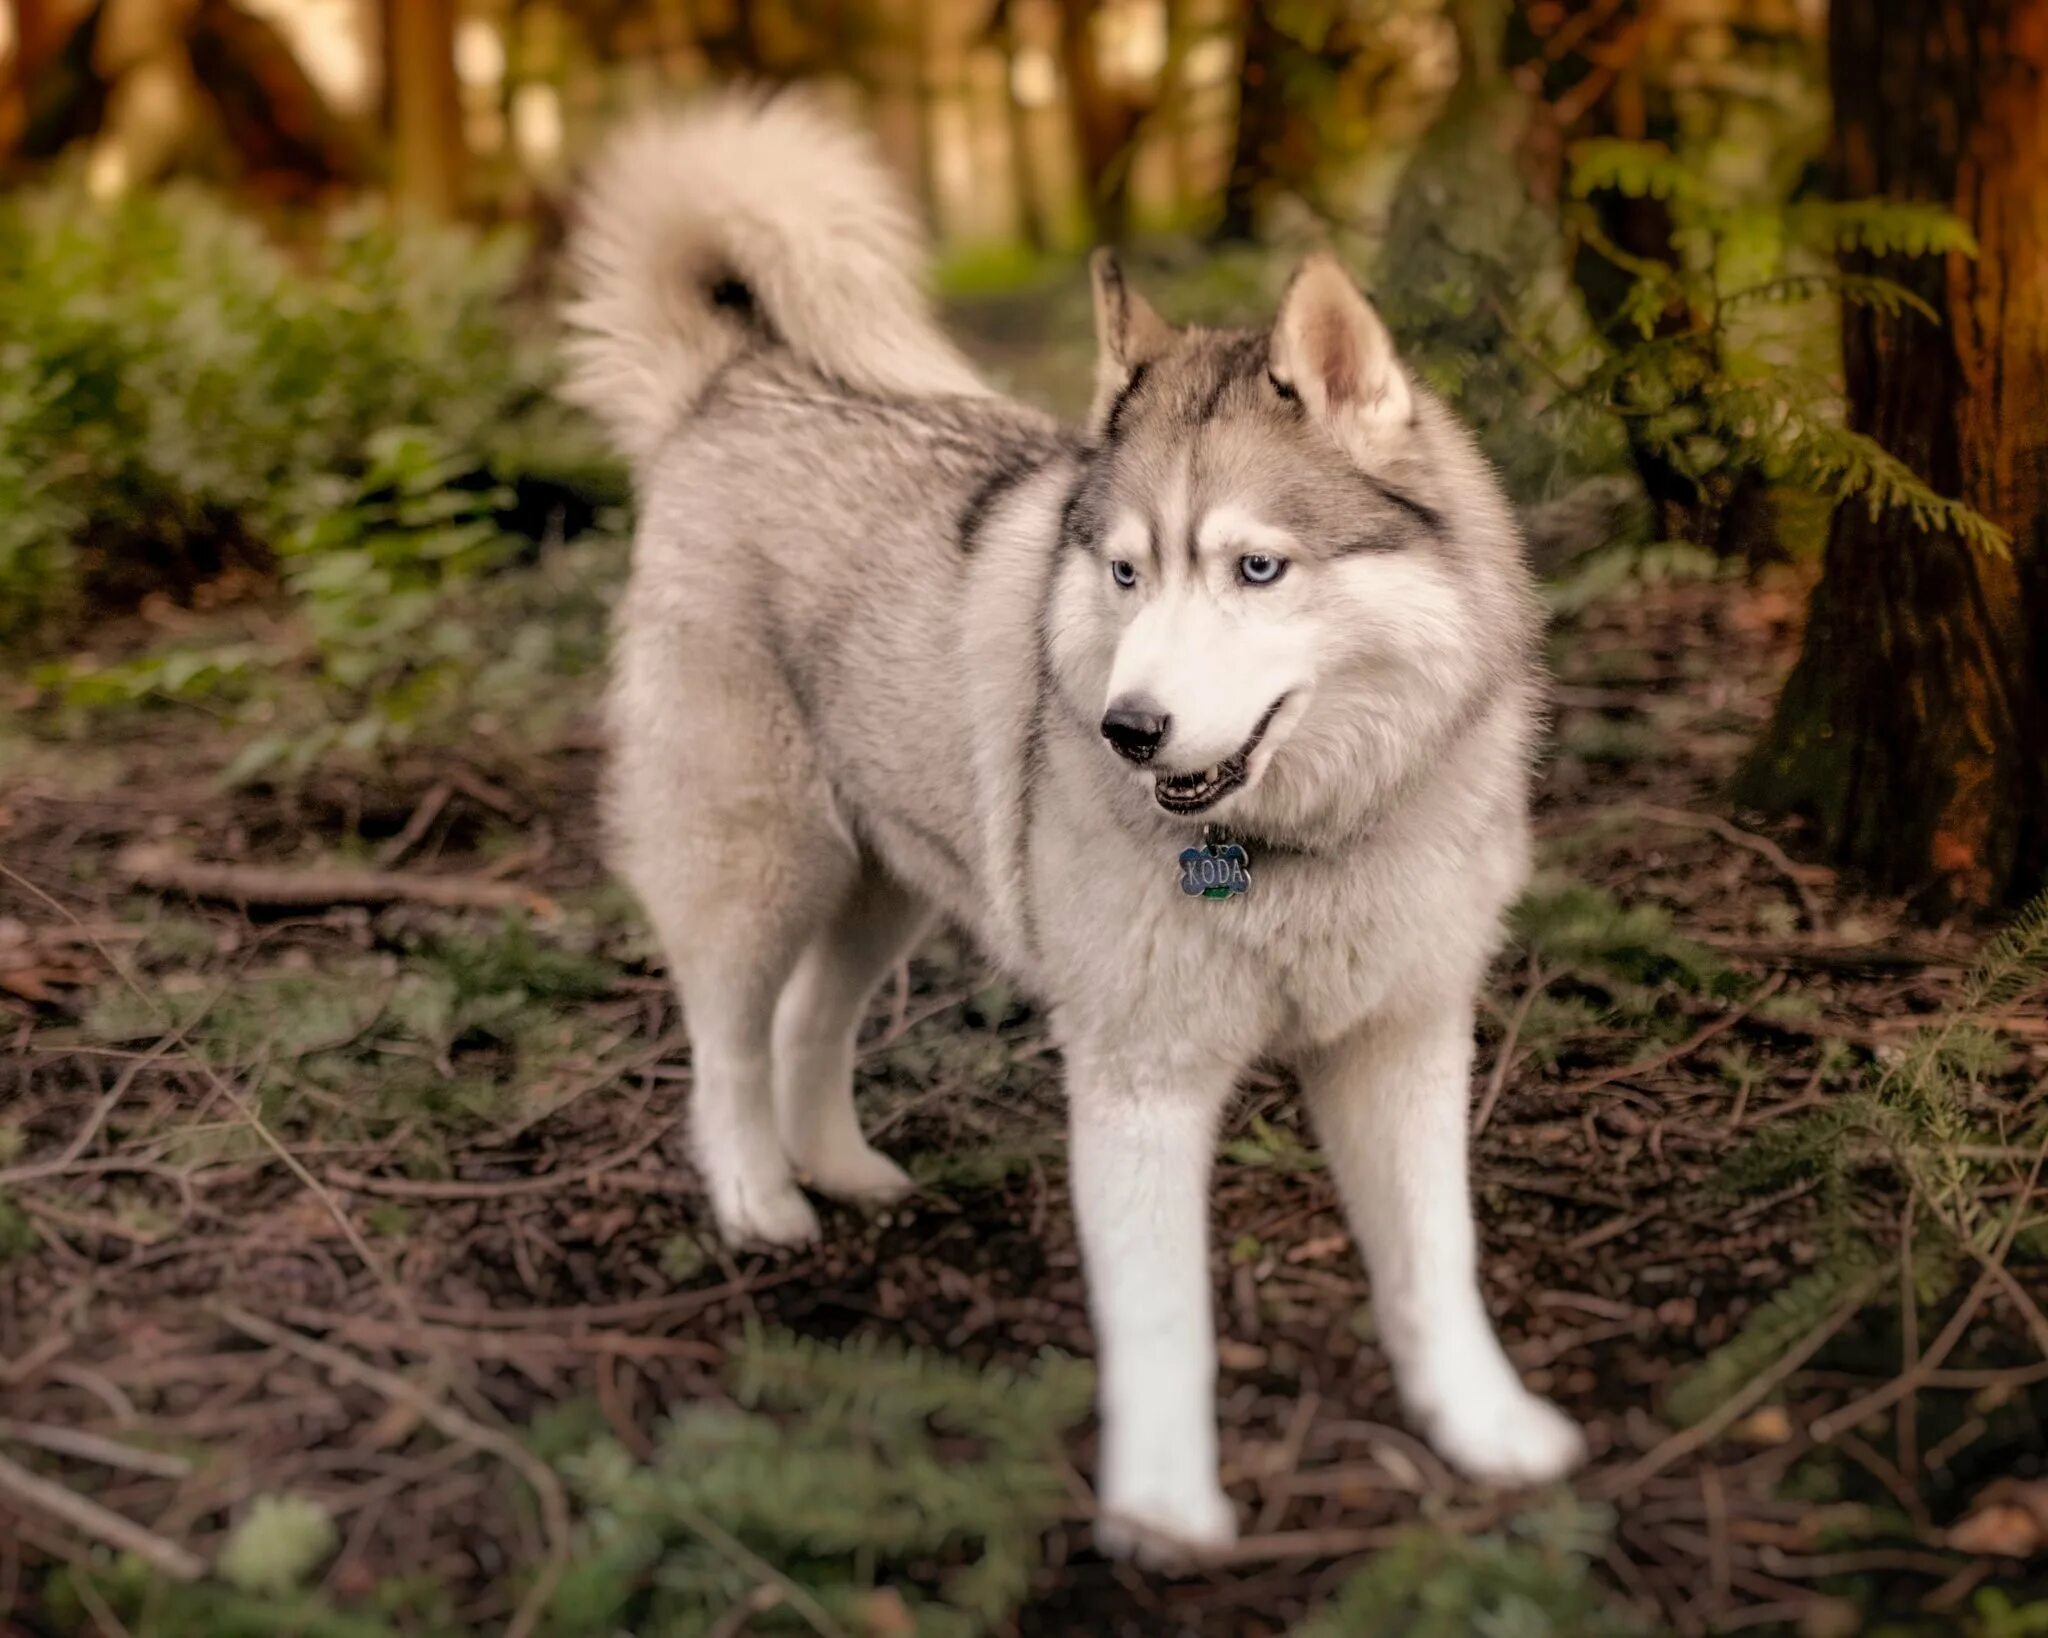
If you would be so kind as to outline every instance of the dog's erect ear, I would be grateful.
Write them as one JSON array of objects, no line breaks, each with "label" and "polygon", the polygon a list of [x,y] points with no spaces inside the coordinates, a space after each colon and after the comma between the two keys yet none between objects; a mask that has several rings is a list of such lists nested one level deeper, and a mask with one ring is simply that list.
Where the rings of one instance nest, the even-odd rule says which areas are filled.
[{"label": "dog's erect ear", "polygon": [[1094,252],[1090,261],[1098,349],[1095,398],[1090,417],[1090,432],[1099,437],[1105,432],[1114,407],[1139,373],[1171,347],[1175,332],[1138,293],[1130,289],[1112,252],[1102,247]]},{"label": "dog's erect ear", "polygon": [[1324,423],[1354,459],[1367,460],[1377,444],[1383,454],[1386,435],[1406,427],[1415,413],[1411,390],[1384,322],[1334,257],[1321,251],[1309,257],[1295,275],[1283,297],[1272,335],[1269,369],[1276,384],[1297,394],[1307,412]]}]

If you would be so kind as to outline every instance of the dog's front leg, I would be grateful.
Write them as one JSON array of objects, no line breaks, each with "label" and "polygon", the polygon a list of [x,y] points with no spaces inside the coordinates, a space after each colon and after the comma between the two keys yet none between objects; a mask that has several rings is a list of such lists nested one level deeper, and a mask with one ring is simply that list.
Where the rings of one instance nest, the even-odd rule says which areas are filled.
[{"label": "dog's front leg", "polygon": [[1585,1449],[1577,1428],[1552,1406],[1526,1390],[1499,1344],[1480,1296],[1467,1163],[1467,1135],[1473,1008],[1432,1001],[1372,1021],[1304,1067],[1305,1088],[1341,1194],[1368,1263],[1376,1324],[1404,1401],[1438,1451],[1470,1476],[1514,1484],[1558,1477],[1581,1461]]},{"label": "dog's front leg", "polygon": [[1216,1344],[1207,1253],[1208,1186],[1220,1114],[1231,1092],[1232,1075],[1219,1065],[1173,1064],[1170,1056],[1122,1050],[1107,1053],[1069,1052],[1071,1177],[1098,1349],[1101,1437],[1096,1538],[1103,1550],[1162,1562],[1228,1544],[1236,1536],[1233,1510],[1218,1481],[1215,1406]]}]

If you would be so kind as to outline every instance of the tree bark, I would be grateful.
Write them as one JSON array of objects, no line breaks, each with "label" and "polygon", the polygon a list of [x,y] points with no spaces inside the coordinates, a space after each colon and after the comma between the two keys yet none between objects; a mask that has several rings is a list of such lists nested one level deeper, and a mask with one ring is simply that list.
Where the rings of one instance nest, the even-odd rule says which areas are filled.
[{"label": "tree bark", "polygon": [[1131,156],[1129,151],[1137,130],[1139,113],[1104,83],[1096,47],[1092,0],[1061,0],[1061,54],[1068,98],[1074,114],[1075,143],[1099,239],[1115,239],[1124,228]]},{"label": "tree bark", "polygon": [[452,217],[460,207],[466,156],[454,55],[456,0],[384,0],[382,13],[390,81],[394,195],[401,205],[441,218]]},{"label": "tree bark", "polygon": [[1835,0],[1829,58],[1836,112],[1834,163],[1841,197],[1883,195],[1946,204],[1975,229],[1979,257],[1853,263],[1906,283],[1944,316],[1939,329],[1914,316],[1851,308],[1844,317],[1844,357],[1852,424],[2012,533],[2010,559],[1920,528],[1907,513],[1844,505],[1834,523],[1803,649],[1769,731],[1740,780],[1739,795],[1763,809],[1811,813],[1829,852],[1886,888],[1919,896],[1927,910],[2016,904],[2048,883],[2048,0]]}]

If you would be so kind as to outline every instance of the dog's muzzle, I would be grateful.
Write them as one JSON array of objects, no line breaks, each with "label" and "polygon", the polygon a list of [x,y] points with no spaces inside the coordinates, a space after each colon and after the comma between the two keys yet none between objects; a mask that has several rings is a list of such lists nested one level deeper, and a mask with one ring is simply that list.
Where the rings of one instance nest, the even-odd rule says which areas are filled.
[{"label": "dog's muzzle", "polygon": [[1193,815],[1212,807],[1247,783],[1250,761],[1289,696],[1283,695],[1269,706],[1242,747],[1223,762],[1192,773],[1155,775],[1154,797],[1160,807],[1176,815]]}]

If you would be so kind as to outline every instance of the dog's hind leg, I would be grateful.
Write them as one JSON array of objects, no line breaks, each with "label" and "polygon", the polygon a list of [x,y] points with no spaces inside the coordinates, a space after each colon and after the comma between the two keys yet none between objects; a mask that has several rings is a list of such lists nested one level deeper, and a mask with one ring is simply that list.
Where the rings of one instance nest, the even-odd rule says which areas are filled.
[{"label": "dog's hind leg", "polygon": [[615,742],[611,797],[616,863],[649,912],[680,996],[693,1053],[692,1146],[722,1233],[730,1241],[794,1245],[816,1237],[819,1221],[798,1185],[776,1129],[772,1085],[772,1033],[776,1003],[803,952],[847,895],[859,868],[853,843],[838,824],[799,710],[770,657],[653,618],[638,624],[630,616],[620,635],[611,711]]},{"label": "dog's hind leg", "polygon": [[784,1151],[799,1172],[816,1190],[841,1198],[875,1203],[897,1198],[912,1185],[900,1167],[870,1146],[860,1128],[853,1095],[856,1033],[870,997],[880,980],[909,952],[929,925],[933,915],[922,899],[871,867],[856,881],[830,923],[811,941],[784,989],[775,1012],[773,1066],[776,1118]]}]

